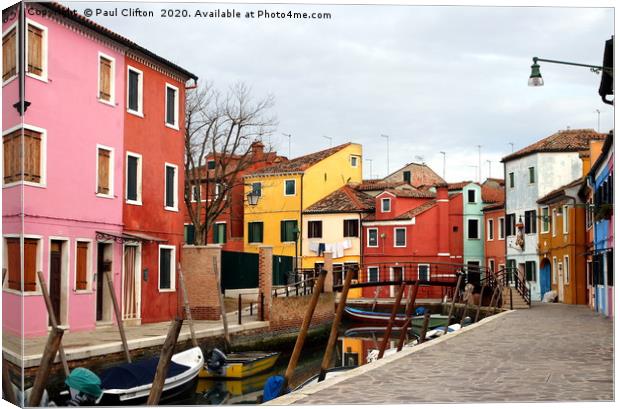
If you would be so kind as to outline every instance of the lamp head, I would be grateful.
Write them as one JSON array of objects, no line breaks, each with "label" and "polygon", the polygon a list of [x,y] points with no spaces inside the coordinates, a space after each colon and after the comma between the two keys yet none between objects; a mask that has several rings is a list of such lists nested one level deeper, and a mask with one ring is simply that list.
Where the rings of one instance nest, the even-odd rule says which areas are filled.
[{"label": "lamp head", "polygon": [[536,87],[545,85],[542,76],[540,72],[540,67],[538,63],[537,62],[538,60],[535,56],[533,59],[533,63],[531,67],[531,74],[528,81],[528,86]]}]

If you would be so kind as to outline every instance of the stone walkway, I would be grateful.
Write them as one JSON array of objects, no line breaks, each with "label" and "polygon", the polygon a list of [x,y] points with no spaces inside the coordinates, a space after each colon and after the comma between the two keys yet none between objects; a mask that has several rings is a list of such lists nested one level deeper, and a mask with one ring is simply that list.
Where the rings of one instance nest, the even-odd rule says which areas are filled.
[{"label": "stone walkway", "polygon": [[369,365],[355,369],[360,374],[335,383],[326,380],[326,387],[322,388],[318,385],[302,394],[292,393],[271,403],[276,404],[390,404],[460,402],[517,402],[613,400],[613,326],[611,320],[597,315],[585,307],[556,304],[534,304],[530,310],[513,311],[489,318],[489,322],[445,339],[432,345],[423,346],[388,357],[382,365]]}]

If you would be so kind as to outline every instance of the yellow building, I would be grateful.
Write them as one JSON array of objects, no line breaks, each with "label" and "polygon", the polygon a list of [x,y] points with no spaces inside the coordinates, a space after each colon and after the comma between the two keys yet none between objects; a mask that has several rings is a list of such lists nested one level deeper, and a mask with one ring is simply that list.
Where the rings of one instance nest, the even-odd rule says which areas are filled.
[{"label": "yellow building", "polygon": [[[245,200],[244,207],[244,251],[257,253],[260,245],[272,245],[274,255],[300,257],[302,253],[302,240],[297,239],[306,237],[303,210],[349,183],[357,184],[362,182],[362,148],[360,144],[348,143],[317,152],[274,165],[244,176],[245,196],[252,192],[259,195],[258,203],[252,206]],[[296,264],[301,268],[301,263]]]}]

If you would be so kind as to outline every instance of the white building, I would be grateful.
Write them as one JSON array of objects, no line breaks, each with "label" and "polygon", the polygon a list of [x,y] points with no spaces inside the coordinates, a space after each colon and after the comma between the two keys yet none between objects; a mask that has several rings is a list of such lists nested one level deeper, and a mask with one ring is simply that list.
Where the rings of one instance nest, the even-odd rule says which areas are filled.
[{"label": "white building", "polygon": [[507,267],[515,267],[519,269],[521,278],[525,277],[530,285],[533,300],[538,300],[551,288],[546,277],[540,278],[538,233],[540,229],[540,219],[537,213],[537,200],[553,190],[583,176],[581,159],[578,152],[588,150],[590,139],[604,139],[605,135],[590,129],[571,130],[559,131],[552,135],[509,155],[502,159],[504,166],[506,199],[505,203],[506,241],[506,253]]}]

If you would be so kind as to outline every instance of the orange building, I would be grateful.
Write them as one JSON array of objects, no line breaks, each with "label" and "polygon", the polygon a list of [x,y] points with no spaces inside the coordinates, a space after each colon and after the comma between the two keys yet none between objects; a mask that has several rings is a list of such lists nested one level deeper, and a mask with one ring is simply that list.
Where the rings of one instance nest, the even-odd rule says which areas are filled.
[{"label": "orange building", "polygon": [[489,272],[496,272],[505,268],[506,263],[505,232],[505,220],[504,201],[491,204],[483,207],[484,221],[485,231],[484,244],[485,264]]},{"label": "orange building", "polygon": [[539,248],[541,281],[545,273],[551,284],[551,289],[557,293],[559,302],[570,304],[587,304],[588,296],[585,253],[587,247],[585,221],[585,206],[578,194],[584,179],[580,178],[566,185],[554,190],[538,200],[540,220],[539,237]]}]

